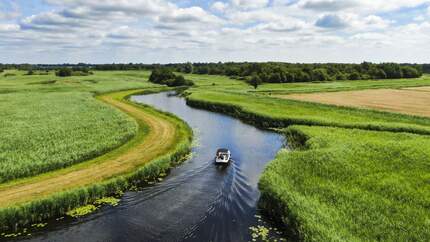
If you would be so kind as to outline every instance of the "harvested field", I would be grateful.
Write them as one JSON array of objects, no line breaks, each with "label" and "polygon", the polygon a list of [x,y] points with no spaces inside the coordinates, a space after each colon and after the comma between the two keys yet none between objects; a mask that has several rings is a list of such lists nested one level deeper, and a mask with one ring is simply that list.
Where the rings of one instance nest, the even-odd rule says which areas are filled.
[{"label": "harvested field", "polygon": [[276,96],[285,99],[290,99],[304,101],[313,102],[343,106],[347,106],[380,110],[420,116],[430,117],[430,106],[428,105],[430,102],[430,87],[415,87],[417,88],[399,89],[389,89],[367,90],[340,92],[328,92],[322,93],[300,94],[282,95]]},{"label": "harvested field", "polygon": [[403,90],[412,90],[417,91],[430,92],[430,86],[426,86],[422,87],[416,87],[406,88]]}]

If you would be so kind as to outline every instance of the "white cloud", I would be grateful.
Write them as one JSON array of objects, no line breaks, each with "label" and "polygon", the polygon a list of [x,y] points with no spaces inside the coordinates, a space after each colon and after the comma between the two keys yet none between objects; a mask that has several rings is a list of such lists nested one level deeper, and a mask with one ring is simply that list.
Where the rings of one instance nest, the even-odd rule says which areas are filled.
[{"label": "white cloud", "polygon": [[240,8],[247,9],[253,9],[266,7],[269,3],[269,0],[231,0],[232,5]]},{"label": "white cloud", "polygon": [[301,1],[300,4],[302,8],[315,10],[320,11],[336,11],[350,8],[355,7],[359,5],[359,1],[353,0],[309,0],[305,1]]},{"label": "white cloud", "polygon": [[211,6],[211,9],[214,11],[219,12],[223,12],[228,8],[228,4],[223,2],[217,1],[218,2],[214,2]]},{"label": "white cloud", "polygon": [[19,25],[13,24],[0,24],[0,32],[16,32],[20,30],[20,29]]},{"label": "white cloud", "polygon": [[[411,16],[410,21],[406,23],[393,21],[401,9],[408,7],[415,7],[430,0],[341,0],[243,0],[215,1],[209,6],[202,4],[191,4],[187,7],[180,7],[170,0],[43,0],[55,5],[47,11],[36,12],[29,16],[19,16],[15,19],[1,20],[2,13],[0,13],[0,62],[4,60],[8,61],[6,53],[12,53],[13,58],[18,58],[21,49],[27,49],[21,53],[22,57],[40,56],[40,53],[51,53],[44,56],[49,59],[51,55],[62,59],[64,55],[55,55],[56,51],[67,49],[67,52],[74,53],[78,61],[86,61],[85,56],[106,62],[125,60],[142,62],[171,61],[248,60],[317,61],[321,60],[337,61],[373,58],[368,60],[379,60],[394,61],[405,56],[395,50],[394,46],[416,50],[416,57],[430,61],[423,51],[430,41],[430,30],[429,23],[430,9],[424,6],[420,12],[421,16]],[[37,54],[32,55],[28,50],[38,50]],[[69,62],[68,58],[53,62]],[[337,49],[336,53],[326,51],[331,49]],[[109,56],[105,53],[118,53]],[[32,48],[21,48],[25,45]]]},{"label": "white cloud", "polygon": [[326,11],[340,11],[349,10],[357,13],[361,12],[365,13],[374,12],[383,12],[392,11],[404,8],[411,7],[415,7],[425,3],[429,3],[429,0],[392,0],[388,1],[384,0],[300,0],[297,4],[304,9],[308,9],[321,12]]}]

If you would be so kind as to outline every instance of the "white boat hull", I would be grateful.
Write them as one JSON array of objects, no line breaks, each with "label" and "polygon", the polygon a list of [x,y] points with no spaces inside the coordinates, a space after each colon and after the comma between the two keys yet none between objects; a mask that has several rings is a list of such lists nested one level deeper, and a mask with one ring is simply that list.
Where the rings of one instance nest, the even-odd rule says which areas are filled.
[{"label": "white boat hull", "polygon": [[215,163],[220,164],[228,164],[230,160],[231,159],[223,159],[215,158]]}]

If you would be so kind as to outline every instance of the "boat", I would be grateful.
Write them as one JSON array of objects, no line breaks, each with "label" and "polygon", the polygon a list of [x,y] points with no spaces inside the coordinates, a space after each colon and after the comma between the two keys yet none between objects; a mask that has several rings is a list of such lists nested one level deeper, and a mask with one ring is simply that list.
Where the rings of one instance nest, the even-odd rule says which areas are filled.
[{"label": "boat", "polygon": [[215,162],[217,164],[228,164],[230,160],[231,156],[231,152],[227,149],[223,148],[219,149],[218,149],[216,153]]}]

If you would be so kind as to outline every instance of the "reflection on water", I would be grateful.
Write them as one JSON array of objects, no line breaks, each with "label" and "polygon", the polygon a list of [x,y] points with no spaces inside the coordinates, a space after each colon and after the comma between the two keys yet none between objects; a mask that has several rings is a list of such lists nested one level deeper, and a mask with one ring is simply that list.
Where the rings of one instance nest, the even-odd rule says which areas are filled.
[{"label": "reflection on water", "polygon": [[[30,239],[32,241],[251,241],[249,227],[259,223],[256,217],[259,194],[257,187],[259,177],[267,162],[272,159],[283,144],[283,138],[275,133],[260,130],[224,115],[199,110],[186,106],[184,99],[164,93],[136,96],[132,97],[133,101],[152,105],[159,109],[173,113],[183,119],[193,128],[198,144],[194,149],[192,158],[173,170],[163,182],[146,188],[139,192],[127,192],[122,199],[119,206],[112,208],[103,208],[99,212],[80,219],[65,221],[53,226]],[[225,147],[231,149],[233,162],[228,167],[214,166],[213,161],[216,150],[221,147]]]}]

